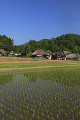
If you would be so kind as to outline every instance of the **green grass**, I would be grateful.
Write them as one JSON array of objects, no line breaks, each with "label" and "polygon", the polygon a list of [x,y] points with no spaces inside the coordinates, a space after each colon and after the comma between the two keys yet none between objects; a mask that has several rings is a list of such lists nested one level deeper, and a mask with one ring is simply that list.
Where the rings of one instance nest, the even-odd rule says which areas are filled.
[{"label": "green grass", "polygon": [[33,79],[31,78],[35,78],[33,80],[37,78],[39,77],[40,78],[45,80],[49,80],[56,83],[68,86],[75,86],[80,85],[80,67],[67,67],[63,68],[56,68],[42,69],[36,69],[35,71],[31,70],[29,70],[23,73],[25,73],[25,76],[26,74],[30,81],[31,80]]},{"label": "green grass", "polygon": [[[9,81],[13,74],[18,74],[18,73],[22,74],[30,80],[28,81],[34,81],[38,78],[46,80],[49,80],[56,83],[61,84],[68,86],[80,85],[80,67],[78,66],[79,67],[75,66],[77,67],[71,67],[57,68],[51,68],[45,69],[47,68],[41,69],[35,69],[21,70],[16,71],[18,70],[13,71],[15,70],[12,71],[14,72],[10,71],[0,73],[0,83],[5,83]],[[8,75],[9,74],[11,75]],[[4,81],[6,82],[3,82]]]},{"label": "green grass", "polygon": [[0,64],[0,68],[15,68],[28,67],[34,67],[47,66],[60,66],[67,65],[71,65],[73,64],[65,63],[7,63],[3,64]]}]

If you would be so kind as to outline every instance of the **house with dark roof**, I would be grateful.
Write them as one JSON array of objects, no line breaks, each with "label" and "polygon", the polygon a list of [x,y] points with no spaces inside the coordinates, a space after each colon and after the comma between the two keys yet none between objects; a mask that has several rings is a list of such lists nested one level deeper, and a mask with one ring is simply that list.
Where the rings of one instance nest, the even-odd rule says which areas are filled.
[{"label": "house with dark roof", "polygon": [[37,49],[36,51],[32,53],[32,57],[34,58],[35,57],[40,57],[47,58],[49,55],[49,53],[45,53],[43,49]]},{"label": "house with dark roof", "polygon": [[59,59],[66,60],[66,54],[57,52],[54,52],[52,55],[52,59]]}]

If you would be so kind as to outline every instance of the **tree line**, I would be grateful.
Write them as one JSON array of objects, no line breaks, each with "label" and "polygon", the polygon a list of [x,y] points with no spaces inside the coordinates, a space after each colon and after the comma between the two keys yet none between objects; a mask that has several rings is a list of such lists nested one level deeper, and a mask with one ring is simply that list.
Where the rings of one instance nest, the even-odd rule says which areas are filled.
[{"label": "tree line", "polygon": [[43,39],[39,41],[31,40],[27,43],[23,45],[15,45],[14,47],[14,40],[9,38],[6,36],[5,35],[3,36],[0,35],[0,48],[4,48],[7,52],[13,51],[12,50],[17,53],[22,53],[25,57],[27,54],[27,57],[30,57],[32,53],[33,52],[37,49],[39,48],[45,50],[43,51],[51,53],[55,52],[59,52],[68,51],[71,53],[80,53],[80,35],[76,34],[65,34],[67,35],[62,35],[58,37],[50,39]]},{"label": "tree line", "polygon": [[0,34],[0,49],[3,49],[9,54],[10,51],[13,50],[14,50],[14,40],[10,38],[8,38],[8,37],[4,35],[2,37]]}]

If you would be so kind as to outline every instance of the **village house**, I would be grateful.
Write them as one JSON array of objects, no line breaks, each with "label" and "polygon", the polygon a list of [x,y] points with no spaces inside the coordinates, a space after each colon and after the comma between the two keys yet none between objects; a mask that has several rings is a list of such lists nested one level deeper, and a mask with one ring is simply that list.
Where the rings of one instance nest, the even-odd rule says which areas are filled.
[{"label": "village house", "polygon": [[11,51],[10,54],[11,56],[15,56],[16,53],[13,51]]},{"label": "village house", "polygon": [[11,56],[21,57],[21,53],[18,54],[13,51],[11,51],[10,53],[10,57]]},{"label": "village house", "polygon": [[54,52],[52,55],[52,59],[59,59],[66,60],[66,54],[57,52]]},{"label": "village house", "polygon": [[66,55],[66,60],[79,60],[79,58],[80,58],[78,53],[72,53],[68,55]]},{"label": "village house", "polygon": [[3,49],[0,49],[0,56],[7,56],[7,52]]},{"label": "village house", "polygon": [[49,58],[50,57],[49,53],[45,53],[43,49],[37,49],[36,51],[32,53],[32,57],[34,58],[35,57],[45,58]]}]

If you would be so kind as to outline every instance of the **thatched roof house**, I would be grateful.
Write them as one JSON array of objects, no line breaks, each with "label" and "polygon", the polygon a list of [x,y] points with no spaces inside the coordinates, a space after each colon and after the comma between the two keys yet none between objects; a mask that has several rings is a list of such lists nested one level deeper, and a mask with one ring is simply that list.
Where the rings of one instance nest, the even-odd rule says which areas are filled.
[{"label": "thatched roof house", "polygon": [[4,49],[0,49],[0,56],[6,56],[7,54],[7,53]]},{"label": "thatched roof house", "polygon": [[78,60],[79,56],[79,54],[77,53],[72,53],[68,55],[66,55],[66,60],[71,60],[69,59]]},{"label": "thatched roof house", "polygon": [[36,51],[32,53],[32,57],[42,57],[47,58],[45,57],[49,56],[49,53],[45,53],[43,49],[37,49]]}]

